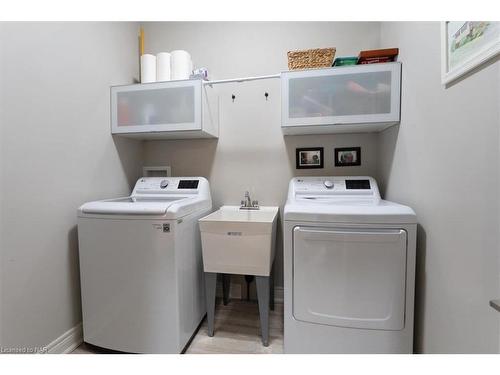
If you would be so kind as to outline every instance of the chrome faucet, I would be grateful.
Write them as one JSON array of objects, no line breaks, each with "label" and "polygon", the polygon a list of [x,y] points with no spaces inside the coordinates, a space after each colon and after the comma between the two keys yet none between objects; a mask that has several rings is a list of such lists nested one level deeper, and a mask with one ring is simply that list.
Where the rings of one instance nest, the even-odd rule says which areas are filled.
[{"label": "chrome faucet", "polygon": [[250,207],[252,204],[251,205],[251,200],[249,191],[246,191],[245,194],[245,205],[246,207]]},{"label": "chrome faucet", "polygon": [[250,197],[250,194],[247,190],[245,193],[245,200],[242,200],[241,203],[240,209],[254,210],[258,210],[259,208],[258,201],[256,200],[252,201]]}]

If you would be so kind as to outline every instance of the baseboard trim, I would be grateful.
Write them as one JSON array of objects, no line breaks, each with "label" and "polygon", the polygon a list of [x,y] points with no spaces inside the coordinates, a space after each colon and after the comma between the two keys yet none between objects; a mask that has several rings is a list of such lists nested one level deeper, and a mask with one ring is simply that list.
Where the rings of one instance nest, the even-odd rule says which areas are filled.
[{"label": "baseboard trim", "polygon": [[46,350],[45,353],[52,354],[66,354],[70,353],[76,349],[83,341],[83,332],[82,323],[79,323],[64,333],[46,346]]}]

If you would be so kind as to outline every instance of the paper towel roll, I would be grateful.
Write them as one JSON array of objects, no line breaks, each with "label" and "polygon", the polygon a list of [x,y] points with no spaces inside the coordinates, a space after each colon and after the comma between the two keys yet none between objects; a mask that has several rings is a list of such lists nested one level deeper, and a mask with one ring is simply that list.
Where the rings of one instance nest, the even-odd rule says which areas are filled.
[{"label": "paper towel roll", "polygon": [[157,62],[156,79],[158,81],[169,81],[171,78],[171,54],[167,52],[161,52],[156,55]]},{"label": "paper towel roll", "polygon": [[186,51],[182,50],[176,50],[171,52],[171,80],[178,80],[189,79],[192,69],[192,63],[190,54]]},{"label": "paper towel roll", "polygon": [[141,83],[145,83],[154,82],[156,81],[156,56],[149,54],[143,54],[141,57]]}]

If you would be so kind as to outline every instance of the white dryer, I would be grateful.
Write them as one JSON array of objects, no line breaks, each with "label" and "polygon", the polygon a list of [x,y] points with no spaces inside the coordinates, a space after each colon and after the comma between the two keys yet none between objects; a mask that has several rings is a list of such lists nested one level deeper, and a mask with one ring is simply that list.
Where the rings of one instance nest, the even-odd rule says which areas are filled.
[{"label": "white dryer", "polygon": [[285,353],[412,353],[413,335],[416,227],[416,215],[411,208],[381,199],[376,181],[370,177],[299,177],[291,179],[287,201],[284,211],[284,349]]},{"label": "white dryer", "polygon": [[138,180],[130,197],[86,203],[78,209],[78,232],[84,341],[97,346],[119,351],[137,353],[178,353],[182,351],[196,330],[206,312],[204,295],[202,258],[198,219],[211,212],[212,204],[208,180],[201,177],[176,178],[146,177]]}]

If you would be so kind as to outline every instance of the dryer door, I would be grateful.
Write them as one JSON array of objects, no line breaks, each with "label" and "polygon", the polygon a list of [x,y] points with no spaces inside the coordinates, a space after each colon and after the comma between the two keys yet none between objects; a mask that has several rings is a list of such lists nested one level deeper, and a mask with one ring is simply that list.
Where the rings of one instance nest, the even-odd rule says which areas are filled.
[{"label": "dryer door", "polygon": [[404,328],[406,269],[406,258],[407,236],[406,231],[397,229],[371,229],[359,228],[353,229],[337,228],[303,227],[299,226],[294,228],[293,255],[293,312],[295,319],[303,321],[343,327],[388,330],[400,330]]}]

